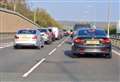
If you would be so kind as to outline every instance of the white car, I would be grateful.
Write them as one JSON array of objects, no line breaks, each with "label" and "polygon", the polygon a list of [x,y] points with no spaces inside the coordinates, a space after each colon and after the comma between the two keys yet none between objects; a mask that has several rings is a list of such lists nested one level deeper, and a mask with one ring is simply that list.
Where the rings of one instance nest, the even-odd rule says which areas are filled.
[{"label": "white car", "polygon": [[20,48],[22,46],[31,46],[39,48],[44,47],[44,41],[41,35],[40,36],[40,32],[36,29],[22,29],[20,30],[19,30],[16,32],[14,44],[14,48]]}]

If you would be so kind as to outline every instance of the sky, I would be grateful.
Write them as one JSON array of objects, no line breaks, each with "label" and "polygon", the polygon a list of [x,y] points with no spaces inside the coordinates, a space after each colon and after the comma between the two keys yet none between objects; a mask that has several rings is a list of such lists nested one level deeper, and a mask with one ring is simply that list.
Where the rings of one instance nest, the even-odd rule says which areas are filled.
[{"label": "sky", "polygon": [[109,12],[110,17],[110,21],[118,21],[120,18],[120,0],[27,0],[27,3],[33,10],[37,8],[42,8],[46,10],[55,20],[64,21],[102,21],[107,22],[109,17],[108,18],[108,13],[110,9],[110,14]]}]

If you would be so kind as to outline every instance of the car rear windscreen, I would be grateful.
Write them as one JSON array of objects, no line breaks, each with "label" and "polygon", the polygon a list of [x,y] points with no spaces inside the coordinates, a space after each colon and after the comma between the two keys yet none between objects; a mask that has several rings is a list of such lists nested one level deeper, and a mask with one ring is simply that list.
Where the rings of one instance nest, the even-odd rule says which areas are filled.
[{"label": "car rear windscreen", "polygon": [[74,31],[81,28],[90,28],[90,24],[76,24],[74,27]]},{"label": "car rear windscreen", "polygon": [[40,32],[47,32],[47,30],[45,29],[39,29]]},{"label": "car rear windscreen", "polygon": [[90,29],[86,30],[79,30],[78,35],[78,36],[91,37],[105,37],[106,36],[106,32],[103,30],[93,30]]},{"label": "car rear windscreen", "polygon": [[36,34],[36,30],[19,30],[17,34]]}]

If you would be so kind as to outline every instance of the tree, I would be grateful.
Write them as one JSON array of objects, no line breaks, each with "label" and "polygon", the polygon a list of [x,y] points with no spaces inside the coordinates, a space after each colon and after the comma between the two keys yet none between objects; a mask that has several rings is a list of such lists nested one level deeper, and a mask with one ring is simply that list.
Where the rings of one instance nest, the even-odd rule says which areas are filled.
[{"label": "tree", "polygon": [[[0,4],[0,7],[4,8],[4,6],[6,6],[6,8],[10,10],[14,10],[14,5],[15,3],[17,7],[16,8],[16,12],[20,13],[21,14],[29,19],[33,21],[34,19],[34,13],[36,13],[36,23],[40,25],[40,26],[47,27],[53,27],[51,26],[61,28],[62,26],[47,13],[49,12],[47,12],[43,9],[37,8],[36,11],[32,10],[31,11],[29,7],[28,9],[26,2],[25,1],[27,0],[6,0],[5,4]],[[8,5],[5,5],[6,3]]]}]

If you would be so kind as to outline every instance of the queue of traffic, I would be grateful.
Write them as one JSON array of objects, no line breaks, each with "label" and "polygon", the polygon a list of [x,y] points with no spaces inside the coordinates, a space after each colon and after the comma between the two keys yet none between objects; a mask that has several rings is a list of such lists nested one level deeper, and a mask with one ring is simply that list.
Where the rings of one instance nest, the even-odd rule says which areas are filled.
[{"label": "queue of traffic", "polygon": [[14,44],[14,48],[16,49],[26,46],[30,47],[28,46],[32,47],[31,46],[33,47],[40,48],[44,47],[45,44],[51,44],[53,41],[62,39],[64,36],[64,31],[61,29],[56,28],[58,27],[51,27],[47,28],[28,28],[20,29],[16,32]]},{"label": "queue of traffic", "polygon": [[17,31],[15,37],[15,41],[14,48],[17,49],[22,47],[23,46],[30,46],[38,48],[43,48],[45,44],[51,44],[53,41],[62,39],[65,35],[66,36],[70,35],[71,37],[70,39],[72,44],[71,48],[72,54],[76,55],[77,54],[82,55],[88,53],[104,55],[107,58],[112,58],[112,55],[111,40],[108,36],[107,38],[107,34],[105,30],[100,28],[91,28],[85,27],[79,28],[73,31],[72,30],[68,31],[59,29],[55,27],[50,27],[48,28],[31,28],[33,29],[29,28],[21,29]]}]

